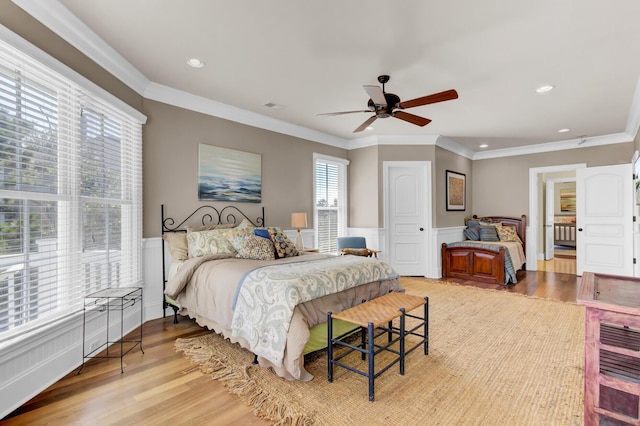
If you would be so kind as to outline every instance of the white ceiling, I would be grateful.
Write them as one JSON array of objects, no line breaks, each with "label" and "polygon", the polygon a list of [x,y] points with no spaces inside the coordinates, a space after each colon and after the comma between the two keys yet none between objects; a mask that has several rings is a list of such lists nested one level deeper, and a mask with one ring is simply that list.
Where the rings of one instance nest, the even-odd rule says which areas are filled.
[{"label": "white ceiling", "polygon": [[[209,100],[242,109],[248,123],[256,117],[314,132],[316,140],[344,141],[348,145],[373,136],[388,140],[434,138],[437,134],[474,156],[480,143],[487,143],[490,151],[563,141],[549,146],[571,146],[630,141],[636,136],[640,114],[638,84],[640,73],[640,0],[472,0],[426,1],[334,0],[315,2],[288,0],[257,1],[179,0],[12,0],[142,94],[151,98],[166,98],[170,88],[179,90],[184,106],[192,102],[204,105]],[[459,99],[406,110],[434,121],[422,128],[394,118],[378,119],[372,131],[352,133],[371,113],[317,117],[317,113],[365,109],[368,98],[361,85],[376,83],[379,74],[390,74],[386,89],[405,100],[456,88]],[[205,62],[205,68],[192,69],[185,62],[193,56]],[[540,84],[552,84],[555,89],[545,95],[534,92]],[[277,103],[282,109],[265,108],[264,103]],[[571,128],[569,133],[557,133],[560,128]]]}]

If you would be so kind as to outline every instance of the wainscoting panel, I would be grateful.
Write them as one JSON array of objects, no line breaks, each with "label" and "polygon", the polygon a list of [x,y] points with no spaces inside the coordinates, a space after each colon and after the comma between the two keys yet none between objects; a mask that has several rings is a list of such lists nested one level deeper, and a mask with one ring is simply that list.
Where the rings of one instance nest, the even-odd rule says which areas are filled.
[{"label": "wainscoting panel", "polygon": [[464,233],[465,226],[459,226],[457,227],[437,228],[432,231],[434,235],[432,239],[434,246],[432,249],[432,256],[434,268],[431,272],[430,278],[442,278],[442,266],[441,249],[443,243],[450,243],[465,240]]}]

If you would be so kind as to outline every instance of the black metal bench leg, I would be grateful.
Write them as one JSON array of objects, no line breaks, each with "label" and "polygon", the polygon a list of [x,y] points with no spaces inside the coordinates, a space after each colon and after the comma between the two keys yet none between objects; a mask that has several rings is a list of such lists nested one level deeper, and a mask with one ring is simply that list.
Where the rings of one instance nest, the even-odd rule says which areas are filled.
[{"label": "black metal bench leg", "polygon": [[424,333],[423,331],[424,337],[424,355],[428,355],[428,328],[429,316],[428,318],[429,312],[429,297],[425,295],[424,299],[426,303],[425,302],[424,309]]},{"label": "black metal bench leg", "polygon": [[374,402],[374,382],[375,378],[374,357],[374,330],[373,323],[369,323],[368,326],[368,371],[369,393],[369,401]]},{"label": "black metal bench leg", "polygon": [[399,360],[400,368],[400,374],[404,376],[405,370],[405,312],[405,308],[400,308],[401,313],[400,320],[400,343],[399,341],[400,349],[400,362]]},{"label": "black metal bench leg", "polygon": [[327,348],[328,354],[328,369],[327,376],[330,383],[333,379],[333,342],[332,319],[332,312],[328,312],[327,317],[327,328],[328,332],[327,335],[328,339],[327,340],[328,344]]}]

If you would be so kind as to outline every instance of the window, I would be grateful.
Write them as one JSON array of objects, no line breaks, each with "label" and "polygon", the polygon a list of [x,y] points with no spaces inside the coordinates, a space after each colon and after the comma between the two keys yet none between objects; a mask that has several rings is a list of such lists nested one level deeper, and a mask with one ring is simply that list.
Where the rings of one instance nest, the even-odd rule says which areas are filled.
[{"label": "window", "polygon": [[142,281],[141,224],[142,201],[141,194],[141,120],[113,106],[76,83],[47,68],[5,42],[0,40],[0,234],[0,341],[81,310],[83,297],[90,292],[110,286],[140,286]]},{"label": "window", "polygon": [[345,234],[346,226],[346,205],[347,195],[346,176],[347,160],[314,154],[314,221],[316,228],[315,234],[316,238],[315,246],[323,253],[333,253],[337,252],[336,238]]}]

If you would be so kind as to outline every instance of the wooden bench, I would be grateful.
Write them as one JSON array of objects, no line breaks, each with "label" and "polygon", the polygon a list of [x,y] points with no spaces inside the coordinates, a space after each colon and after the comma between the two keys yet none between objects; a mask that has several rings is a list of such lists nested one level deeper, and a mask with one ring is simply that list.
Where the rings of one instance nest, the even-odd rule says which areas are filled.
[{"label": "wooden bench", "polygon": [[[339,366],[368,378],[369,392],[369,400],[374,402],[374,379],[387,370],[396,363],[399,363],[400,374],[404,376],[405,364],[405,356],[417,348],[423,346],[424,355],[428,355],[428,297],[420,297],[396,292],[392,292],[381,297],[367,301],[359,305],[335,314],[328,312],[328,381],[333,382],[333,366]],[[359,347],[346,342],[347,337],[353,335],[354,329],[334,338],[333,334],[332,319],[338,319],[352,323],[360,327],[361,333],[361,341]],[[367,371],[361,370],[339,361],[354,351],[360,352],[362,360],[368,359]],[[397,355],[386,365],[375,372],[375,355],[384,351]],[[409,349],[405,349],[405,339],[407,335],[419,336],[420,340]],[[406,317],[420,320],[418,324],[408,330],[406,328]],[[350,348],[334,358],[334,345]],[[423,317],[407,313],[424,305]],[[386,334],[387,342],[383,345],[377,344],[375,339]],[[393,320],[399,318],[399,326],[393,326]],[[399,343],[399,348],[395,349],[395,343]],[[380,330],[376,336],[375,330]]]}]

